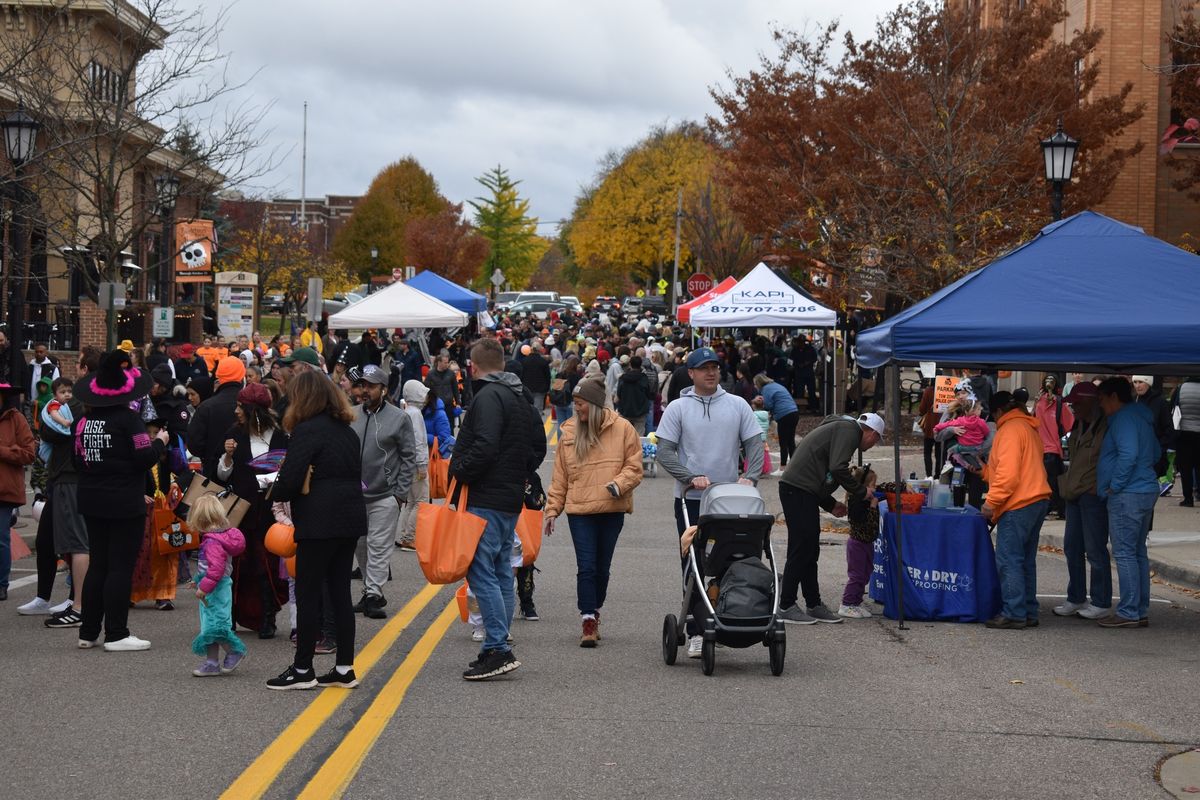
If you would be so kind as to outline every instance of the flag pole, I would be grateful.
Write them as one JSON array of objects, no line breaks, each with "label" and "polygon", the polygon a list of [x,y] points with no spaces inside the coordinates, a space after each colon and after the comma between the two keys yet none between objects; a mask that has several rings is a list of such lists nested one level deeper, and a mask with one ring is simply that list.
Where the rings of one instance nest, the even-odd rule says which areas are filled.
[{"label": "flag pole", "polygon": [[307,108],[308,104],[306,100],[303,105],[302,155],[301,192],[300,204],[301,230],[307,233],[308,227],[306,212],[306,162],[307,140]]}]

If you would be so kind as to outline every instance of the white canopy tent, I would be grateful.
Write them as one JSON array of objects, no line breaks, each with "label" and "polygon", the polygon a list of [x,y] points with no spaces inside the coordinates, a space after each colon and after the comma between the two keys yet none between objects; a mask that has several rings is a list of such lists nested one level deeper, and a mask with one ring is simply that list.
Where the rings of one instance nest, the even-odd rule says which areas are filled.
[{"label": "white canopy tent", "polygon": [[335,329],[361,329],[402,327],[407,329],[466,326],[470,316],[437,299],[403,283],[398,282],[367,296],[362,300],[329,317],[329,327]]},{"label": "white canopy tent", "polygon": [[695,327],[715,327],[833,328],[836,323],[836,312],[823,306],[782,278],[764,263],[760,263],[731,289],[692,309],[690,313],[691,325]]}]

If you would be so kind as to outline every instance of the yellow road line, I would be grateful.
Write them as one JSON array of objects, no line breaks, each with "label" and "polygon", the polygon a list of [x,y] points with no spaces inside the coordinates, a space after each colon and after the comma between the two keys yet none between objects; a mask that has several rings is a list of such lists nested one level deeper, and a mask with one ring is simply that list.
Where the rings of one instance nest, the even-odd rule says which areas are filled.
[{"label": "yellow road line", "polygon": [[[221,800],[255,800],[264,794],[291,760],[351,693],[343,690],[318,690],[319,694],[246,769],[221,796]],[[437,585],[427,585],[404,606],[399,613],[382,628],[355,657],[355,673],[362,678],[394,643],[401,633],[434,598],[443,587]]]},{"label": "yellow road line", "polygon": [[458,614],[457,602],[452,600],[411,650],[406,658],[379,692],[374,701],[300,794],[298,800],[325,800],[329,798],[341,798],[384,729],[397,711],[408,689]]},{"label": "yellow road line", "polygon": [[558,435],[554,420],[548,417],[545,421],[544,428],[547,438],[548,445],[557,445]]}]

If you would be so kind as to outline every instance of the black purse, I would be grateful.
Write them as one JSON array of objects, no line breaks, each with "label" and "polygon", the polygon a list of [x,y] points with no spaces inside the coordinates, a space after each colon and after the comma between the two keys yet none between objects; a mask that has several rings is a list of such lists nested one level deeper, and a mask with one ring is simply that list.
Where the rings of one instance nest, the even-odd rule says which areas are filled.
[{"label": "black purse", "polygon": [[534,510],[542,510],[546,503],[546,496],[538,473],[532,472],[526,481],[524,498],[523,501],[524,508]]}]

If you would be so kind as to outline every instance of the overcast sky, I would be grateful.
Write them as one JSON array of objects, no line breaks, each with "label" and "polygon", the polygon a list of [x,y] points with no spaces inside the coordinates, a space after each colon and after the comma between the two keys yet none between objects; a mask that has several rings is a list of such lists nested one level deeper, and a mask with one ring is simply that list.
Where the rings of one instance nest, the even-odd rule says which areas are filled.
[{"label": "overcast sky", "polygon": [[[742,75],[756,63],[758,52],[776,52],[770,38],[772,23],[804,30],[837,18],[858,36],[870,35],[876,16],[898,4],[895,0],[735,0],[609,0],[605,2],[482,0],[424,3],[389,0],[242,0],[232,5],[221,39],[235,80],[258,72],[248,90],[252,102],[275,103],[267,119],[270,144],[287,156],[257,192],[294,197],[300,196],[302,108],[308,100],[307,195],[362,194],[381,167],[410,154],[433,174],[443,194],[456,203],[481,193],[473,178],[499,163],[521,182],[534,214],[550,222],[568,216],[580,186],[592,180],[598,160],[608,151],[638,142],[652,125],[702,119],[714,109],[708,87],[727,84],[726,70]],[[180,0],[182,7],[212,7],[206,0]],[[554,234],[555,226],[545,224],[542,234]]]}]

